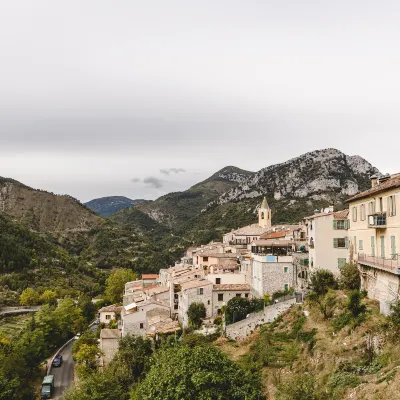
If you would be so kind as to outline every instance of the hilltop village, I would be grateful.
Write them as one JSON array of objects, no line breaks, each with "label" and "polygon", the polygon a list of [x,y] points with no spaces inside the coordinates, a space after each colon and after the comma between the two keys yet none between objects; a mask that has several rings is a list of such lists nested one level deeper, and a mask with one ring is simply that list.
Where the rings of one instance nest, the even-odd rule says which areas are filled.
[{"label": "hilltop village", "polygon": [[[197,332],[209,335],[221,328],[226,336],[233,339],[244,339],[257,325],[270,321],[297,302],[301,302],[309,290],[309,278],[315,272],[324,268],[339,277],[341,268],[351,261],[357,264],[361,279],[361,288],[368,293],[368,297],[379,302],[381,312],[387,314],[399,295],[400,262],[395,244],[400,240],[400,217],[396,212],[400,196],[400,174],[389,176],[371,176],[371,188],[348,199],[348,209],[335,211],[333,206],[315,211],[314,215],[306,216],[295,225],[272,225],[272,212],[265,197],[258,209],[258,223],[242,227],[224,234],[221,242],[214,242],[198,247],[188,248],[184,257],[173,266],[160,270],[158,274],[143,274],[140,280],[126,283],[122,305],[116,304],[99,309],[100,322],[107,324],[114,321],[118,327],[101,329],[100,346],[103,353],[103,365],[108,364],[117,351],[119,339],[129,334],[152,338],[156,341],[167,335],[175,335],[189,327],[188,311],[191,305],[200,303],[204,305],[202,325]],[[230,300],[238,297],[251,301],[262,300],[263,306],[239,321],[227,325],[225,319],[226,306]]]}]

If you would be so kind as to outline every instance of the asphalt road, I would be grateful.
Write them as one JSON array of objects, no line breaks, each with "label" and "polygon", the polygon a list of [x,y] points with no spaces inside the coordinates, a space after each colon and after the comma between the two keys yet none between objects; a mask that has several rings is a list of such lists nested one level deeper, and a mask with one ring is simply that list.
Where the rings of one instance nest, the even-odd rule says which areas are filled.
[{"label": "asphalt road", "polygon": [[[52,367],[50,373],[54,375],[55,389],[53,399],[56,399],[61,397],[63,393],[73,385],[74,377],[74,362],[72,358],[72,348],[74,340],[64,347],[64,348],[60,353],[63,357],[63,362],[61,366],[56,368]],[[95,324],[89,328],[93,332],[95,332],[97,328],[97,324]]]},{"label": "asphalt road", "polygon": [[60,398],[63,393],[70,387],[71,387],[73,383],[74,367],[74,363],[72,357],[72,352],[73,340],[59,353],[63,356],[63,362],[61,366],[56,368],[52,367],[51,372],[55,377],[55,389],[53,399]]}]

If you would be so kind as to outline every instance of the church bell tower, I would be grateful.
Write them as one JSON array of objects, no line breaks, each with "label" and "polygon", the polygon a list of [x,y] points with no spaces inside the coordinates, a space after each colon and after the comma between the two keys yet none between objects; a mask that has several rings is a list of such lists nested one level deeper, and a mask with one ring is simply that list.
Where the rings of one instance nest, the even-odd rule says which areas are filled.
[{"label": "church bell tower", "polygon": [[271,210],[269,206],[265,197],[264,198],[261,205],[261,206],[259,210],[259,226],[265,228],[271,228],[272,224],[271,223]]}]

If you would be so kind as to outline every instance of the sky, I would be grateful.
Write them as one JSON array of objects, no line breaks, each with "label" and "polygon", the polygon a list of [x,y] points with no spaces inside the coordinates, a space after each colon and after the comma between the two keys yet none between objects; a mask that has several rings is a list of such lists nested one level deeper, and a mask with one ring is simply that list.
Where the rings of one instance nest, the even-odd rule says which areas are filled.
[{"label": "sky", "polygon": [[350,155],[360,155],[384,172],[400,172],[399,150],[400,146],[400,1],[342,0],[246,0],[193,1],[79,0],[60,1],[48,0],[0,1],[0,176],[14,178],[30,186],[62,194],[69,194],[83,201],[110,195],[122,195],[132,198],[153,199],[172,191],[184,190],[228,165],[254,171],[316,149],[334,147]]}]

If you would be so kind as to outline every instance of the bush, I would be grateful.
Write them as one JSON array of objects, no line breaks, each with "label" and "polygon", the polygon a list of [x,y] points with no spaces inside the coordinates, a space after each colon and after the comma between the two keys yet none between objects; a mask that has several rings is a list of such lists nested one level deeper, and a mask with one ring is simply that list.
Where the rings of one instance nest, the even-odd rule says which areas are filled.
[{"label": "bush", "polygon": [[340,287],[347,290],[359,290],[361,282],[360,277],[359,271],[356,263],[355,262],[351,262],[346,264],[345,265],[340,271],[340,277],[339,284],[340,282]]},{"label": "bush", "polygon": [[333,273],[327,270],[322,270],[317,271],[311,275],[310,281],[313,292],[314,292],[319,296],[326,294],[330,289],[337,289],[337,283]]},{"label": "bush", "polygon": [[201,326],[202,320],[206,315],[206,310],[205,305],[201,302],[193,302],[195,303],[190,304],[189,308],[187,312],[189,323],[194,329],[197,329]]},{"label": "bush", "polygon": [[317,400],[321,398],[317,393],[316,386],[316,382],[314,376],[307,374],[303,374],[301,375],[296,375],[290,378],[283,383],[278,385],[278,391],[276,397],[277,400]]}]

